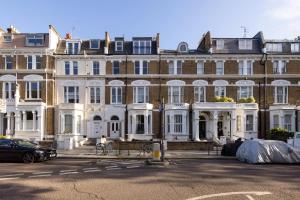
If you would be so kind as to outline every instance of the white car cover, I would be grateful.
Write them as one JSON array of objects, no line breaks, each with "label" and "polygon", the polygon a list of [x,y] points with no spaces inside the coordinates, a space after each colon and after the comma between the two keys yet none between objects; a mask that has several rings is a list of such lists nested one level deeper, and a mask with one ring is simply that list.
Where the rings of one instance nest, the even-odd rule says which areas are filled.
[{"label": "white car cover", "polygon": [[236,155],[237,158],[241,161],[251,163],[300,163],[300,151],[290,146],[286,143],[282,141],[268,140],[254,139],[252,140],[248,140],[244,141],[242,145],[238,148]]}]

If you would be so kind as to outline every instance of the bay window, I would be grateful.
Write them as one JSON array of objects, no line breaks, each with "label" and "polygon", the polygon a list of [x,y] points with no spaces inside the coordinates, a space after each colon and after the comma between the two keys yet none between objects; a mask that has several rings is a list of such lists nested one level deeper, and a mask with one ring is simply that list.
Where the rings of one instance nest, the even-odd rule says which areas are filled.
[{"label": "bay window", "polygon": [[290,114],[285,114],[284,117],[284,129],[286,129],[288,131],[292,131],[292,115]]},{"label": "bay window", "polygon": [[26,82],[26,98],[29,99],[39,99],[41,94],[40,82]]},{"label": "bay window", "polygon": [[183,127],[182,129],[183,125],[183,116],[181,115],[176,115],[178,114],[174,115],[174,133],[182,133],[183,131]]},{"label": "bay window", "polygon": [[144,134],[145,132],[145,119],[144,115],[136,115],[136,134]]},{"label": "bay window", "polygon": [[79,87],[77,86],[65,86],[64,89],[64,102],[67,103],[79,103]]},{"label": "bay window", "polygon": [[194,88],[194,101],[199,103],[200,102],[205,102],[206,90],[207,89],[203,86],[197,86],[195,87]]},{"label": "bay window", "polygon": [[273,115],[273,128],[279,128],[280,126],[279,119],[279,115]]},{"label": "bay window", "polygon": [[254,116],[252,115],[246,115],[246,132],[253,131],[254,129]]},{"label": "bay window", "polygon": [[65,118],[64,123],[65,127],[64,125],[64,133],[72,133],[73,129],[73,116],[69,114],[67,114],[63,117]]},{"label": "bay window", "polygon": [[111,87],[111,104],[122,104],[122,87],[117,87],[118,86],[114,87]]},{"label": "bay window", "polygon": [[184,99],[184,90],[183,86],[169,86],[168,91],[168,102],[171,104],[177,104],[182,103],[184,102],[183,97]]},{"label": "bay window", "polygon": [[149,101],[149,87],[145,86],[134,86],[133,89],[133,102],[136,103],[148,103]]}]

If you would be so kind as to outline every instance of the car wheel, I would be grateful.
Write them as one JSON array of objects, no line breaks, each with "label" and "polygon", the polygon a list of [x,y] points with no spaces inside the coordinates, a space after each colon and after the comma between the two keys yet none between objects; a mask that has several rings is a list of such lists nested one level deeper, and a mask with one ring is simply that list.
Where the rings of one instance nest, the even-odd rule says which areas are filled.
[{"label": "car wheel", "polygon": [[26,163],[33,163],[35,159],[33,154],[29,153],[25,153],[23,156],[23,162]]}]

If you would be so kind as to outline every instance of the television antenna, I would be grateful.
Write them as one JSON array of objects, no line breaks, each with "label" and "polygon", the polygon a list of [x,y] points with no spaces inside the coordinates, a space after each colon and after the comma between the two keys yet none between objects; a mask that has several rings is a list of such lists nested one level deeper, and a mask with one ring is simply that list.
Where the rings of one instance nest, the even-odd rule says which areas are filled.
[{"label": "television antenna", "polygon": [[247,37],[247,33],[249,33],[248,29],[246,28],[248,27],[243,26],[239,27],[243,30],[243,38],[246,38]]}]

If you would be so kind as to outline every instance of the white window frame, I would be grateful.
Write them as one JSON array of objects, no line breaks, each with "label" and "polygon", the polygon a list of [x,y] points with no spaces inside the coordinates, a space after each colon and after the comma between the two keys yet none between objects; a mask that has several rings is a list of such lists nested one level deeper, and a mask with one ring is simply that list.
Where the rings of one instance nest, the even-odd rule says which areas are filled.
[{"label": "white window frame", "polygon": [[[149,61],[145,60],[137,60],[139,61],[134,61],[134,73],[137,75],[145,75],[149,74]],[[146,73],[144,73],[144,63],[146,63]],[[138,72],[137,74],[136,67],[136,63],[138,63]]]},{"label": "white window frame", "polygon": [[[119,40],[115,41],[115,50],[116,52],[120,52],[123,51],[123,46],[124,42],[122,41],[117,41]],[[120,49],[117,48],[121,47],[120,48]]]},{"label": "white window frame", "polygon": [[[171,104],[179,104],[184,103],[184,86],[169,86],[168,89],[168,102]],[[174,93],[175,93],[175,88],[177,93],[178,91],[178,98],[177,96],[178,102],[174,101],[176,100]]]},{"label": "white window frame", "polygon": [[[38,63],[40,64],[40,68],[39,69],[43,68],[42,67],[42,56],[38,55],[28,55],[27,58],[27,69],[30,70],[35,70],[39,68],[37,68],[38,64]],[[29,62],[30,64],[29,59],[31,56],[31,68],[29,68]],[[41,62],[37,62],[38,59],[36,58],[40,57],[41,61],[39,61]]]},{"label": "white window frame", "polygon": [[[72,133],[73,131],[73,115],[71,114],[65,114],[64,117],[64,133]],[[69,120],[68,122],[67,124],[67,120]],[[69,127],[66,126],[68,125]]]},{"label": "white window frame", "polygon": [[[226,86],[222,86],[218,85],[220,86],[215,86],[215,92],[214,90],[215,97],[226,97]],[[220,94],[223,93],[220,91],[224,90],[224,96]]]},{"label": "white window frame", "polygon": [[183,122],[184,118],[182,114],[174,114],[173,116],[174,120],[173,125],[174,129],[173,133],[176,134],[182,134],[183,132]]},{"label": "white window frame", "polygon": [[291,51],[292,53],[296,53],[300,52],[300,43],[291,43]]},{"label": "white window frame", "polygon": [[71,103],[73,102],[69,102],[70,98],[68,97],[70,97],[69,94],[69,89],[70,87],[74,87],[74,101],[73,103],[78,103],[80,102],[79,91],[80,93],[79,89],[79,86],[64,86],[64,103]]},{"label": "white window frame", "polygon": [[[253,97],[253,86],[250,86],[246,85],[244,86],[238,86],[237,96],[238,100],[244,98],[248,98]],[[245,89],[247,90],[246,93],[247,94],[246,97],[242,97],[242,90]]]},{"label": "white window frame", "polygon": [[[134,40],[133,43],[133,54],[152,54],[152,41],[150,40]],[[144,48],[142,51],[141,47],[143,43],[144,44]],[[147,48],[147,47],[147,43],[150,44],[149,48]],[[150,52],[147,52],[147,49],[149,49],[150,47]]]},{"label": "white window frame", "polygon": [[[90,103],[93,104],[97,104],[101,103],[101,87],[91,87],[89,88],[90,94]],[[99,91],[99,96],[97,95],[97,91]]]},{"label": "white window frame", "polygon": [[[112,62],[112,74],[117,74],[115,75],[120,74],[120,70],[121,72],[120,67],[121,62],[116,60]],[[118,68],[118,73],[115,73],[115,67],[116,69],[115,64],[116,63],[118,63],[118,67],[117,70]]]},{"label": "white window frame", "polygon": [[[5,69],[7,70],[11,70],[7,68],[8,63],[11,63],[11,67],[12,65],[11,69],[13,69],[14,65],[13,67],[13,56],[11,55],[7,55],[3,58],[5,58]],[[7,62],[7,58],[10,57],[11,58],[11,62]]]},{"label": "white window frame", "polygon": [[[5,82],[3,82],[2,91],[2,98],[5,99],[13,99],[15,98],[15,94],[16,90],[15,92],[16,87],[15,84],[16,86],[15,82],[7,81]],[[6,85],[8,86],[8,90],[6,90]],[[6,92],[8,92],[8,97],[6,96]],[[14,90],[12,90],[13,88],[14,86]]]},{"label": "white window frame", "polygon": [[[39,81],[27,81],[26,84],[26,99],[41,99],[41,85]],[[37,97],[35,98],[32,97],[32,85],[33,83],[37,83]]]},{"label": "white window frame", "polygon": [[[279,128],[280,126],[280,119],[279,114],[274,114],[272,118],[273,122],[273,125],[272,123],[273,128]],[[278,123],[275,123],[276,122]]]},{"label": "white window frame", "polygon": [[[275,101],[273,101],[277,104],[287,104],[288,102],[288,86],[284,85],[277,85],[277,87],[276,85],[274,89],[275,91]],[[278,94],[278,90],[281,86],[282,88],[283,93],[282,95],[283,97],[282,98],[283,102],[278,102],[278,97],[279,99]]]},{"label": "white window frame", "polygon": [[[98,61],[94,61],[92,62],[93,66],[93,75],[100,75],[100,62]],[[98,68],[99,69],[95,69],[95,64],[98,63]],[[98,70],[98,73],[95,73],[95,71],[97,71]]]},{"label": "white window frame", "polygon": [[251,60],[239,60],[238,63],[239,71],[239,75],[252,75],[253,73],[253,61]]},{"label": "white window frame", "polygon": [[239,42],[239,49],[242,50],[251,50],[252,48],[253,41],[250,39],[239,39],[238,44]]},{"label": "white window frame", "polygon": [[[66,53],[71,55],[75,55],[79,53],[81,48],[81,43],[78,41],[74,42],[69,41],[67,42],[66,43]],[[75,44],[78,44],[78,48],[77,52],[75,52]],[[69,44],[72,44],[71,52],[69,52],[69,46],[68,48]]]},{"label": "white window frame", "polygon": [[[89,44],[90,49],[99,49],[100,47],[100,40],[98,39],[90,39]],[[92,43],[93,41],[97,41],[97,47],[92,47]]]},{"label": "white window frame", "polygon": [[[11,34],[4,34],[3,37],[3,42],[6,43],[11,43],[13,39],[13,35]],[[8,40],[6,39],[11,38]]]},{"label": "white window frame", "polygon": [[[216,61],[216,75],[224,75],[224,61]],[[221,70],[221,74],[220,72]]]},{"label": "white window frame", "polygon": [[287,61],[283,60],[274,60],[273,63],[273,74],[283,74],[287,72]]},{"label": "white window frame", "polygon": [[266,47],[267,52],[282,52],[282,43],[268,43],[267,42]]},{"label": "white window frame", "polygon": [[[198,103],[202,102],[206,102],[206,87],[204,86],[195,86],[194,89],[194,101]],[[200,94],[201,96],[200,90],[203,90],[203,101],[201,101],[201,97]]]},{"label": "white window frame", "polygon": [[[178,75],[182,74],[183,65],[184,61],[182,60],[170,60],[168,66],[168,70],[169,74]],[[182,63],[180,64],[181,66],[178,65],[178,63]]]},{"label": "white window frame", "polygon": [[224,40],[222,39],[217,39],[216,42],[216,49],[219,50],[223,50],[224,48]]},{"label": "white window frame", "polygon": [[[45,44],[44,39],[44,35],[40,34],[33,34],[31,35],[27,35],[26,38],[26,46],[44,46]],[[38,39],[42,41],[42,44],[35,45],[28,42],[29,40],[30,39]]]},{"label": "white window frame", "polygon": [[[286,113],[285,115],[284,113],[283,120],[283,125],[284,129],[285,129],[290,132],[293,130],[293,115],[288,113]],[[287,123],[286,116],[289,116],[290,117],[290,121],[291,122]]]},{"label": "white window frame", "polygon": [[[114,104],[122,104],[122,86],[111,86],[110,89],[111,102],[109,103]],[[112,97],[115,96],[115,101],[113,101],[114,98]]]},{"label": "white window frame", "polygon": [[[77,61],[65,61],[64,64],[64,74],[67,75],[76,75],[74,76],[79,75],[79,62]],[[69,74],[66,74],[66,63],[69,62]],[[74,68],[75,70],[74,66],[74,63],[77,63],[77,74],[74,74]]]},{"label": "white window frame", "polygon": [[[149,101],[149,86],[133,86],[133,103],[137,103],[135,104],[142,103],[148,103]],[[144,98],[142,102],[139,102],[140,97]],[[142,93],[138,92],[140,91],[144,91]]]},{"label": "white window frame", "polygon": [[203,75],[204,73],[204,62],[205,61],[201,60],[197,62],[197,75]]}]

